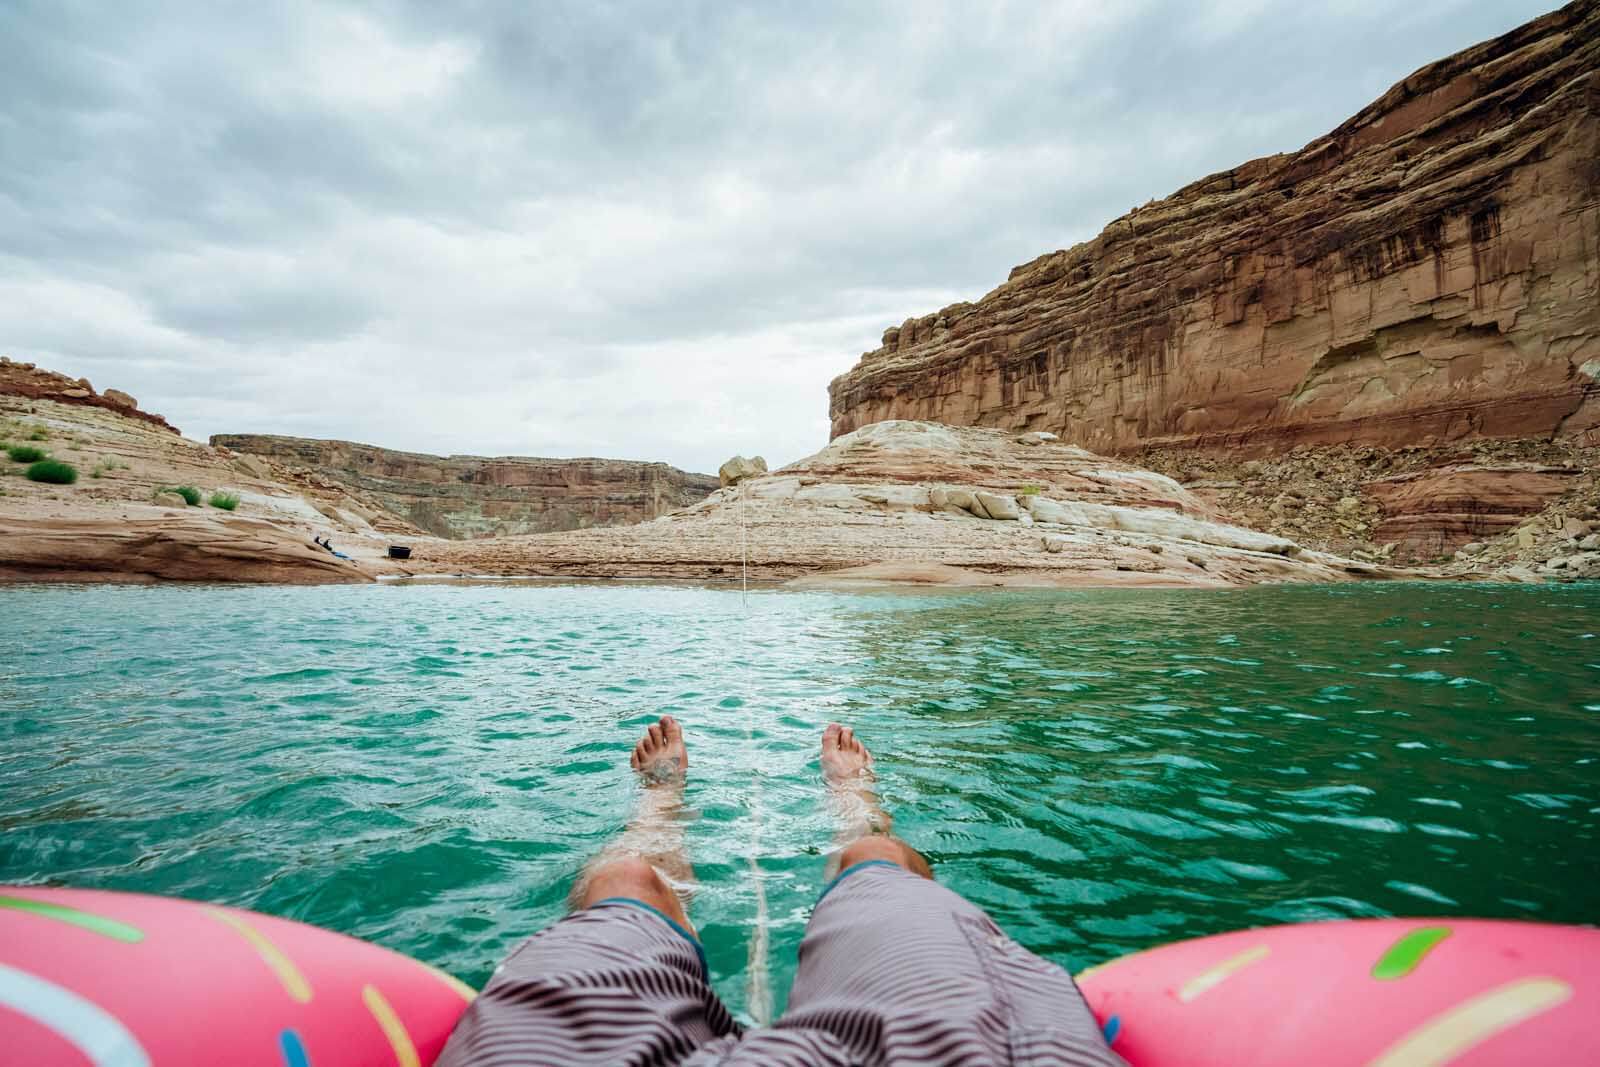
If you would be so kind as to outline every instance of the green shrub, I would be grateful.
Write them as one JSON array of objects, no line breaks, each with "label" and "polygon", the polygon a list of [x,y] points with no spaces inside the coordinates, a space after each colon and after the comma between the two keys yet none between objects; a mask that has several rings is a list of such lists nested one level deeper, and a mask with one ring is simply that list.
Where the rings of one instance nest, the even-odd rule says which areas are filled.
[{"label": "green shrub", "polygon": [[183,498],[188,506],[198,506],[203,496],[198,489],[192,486],[178,486],[169,488],[167,491],[175,493]]},{"label": "green shrub", "polygon": [[231,512],[237,508],[240,502],[239,496],[218,490],[212,493],[208,501],[211,506]]},{"label": "green shrub", "polygon": [[24,445],[11,445],[6,448],[7,455],[12,461],[20,463],[33,463],[46,458],[47,453],[42,449],[36,447]]},{"label": "green shrub", "polygon": [[1018,491],[1019,495],[1027,496],[1032,495],[1037,495],[1042,493],[1042,486],[1029,484],[1019,487]]},{"label": "green shrub", "polygon": [[31,481],[54,484],[73,484],[77,479],[77,470],[70,464],[55,460],[43,459],[31,464],[26,471],[26,477]]},{"label": "green shrub", "polygon": [[50,434],[46,428],[40,426],[33,429],[28,436],[28,440],[38,441],[49,440]]}]

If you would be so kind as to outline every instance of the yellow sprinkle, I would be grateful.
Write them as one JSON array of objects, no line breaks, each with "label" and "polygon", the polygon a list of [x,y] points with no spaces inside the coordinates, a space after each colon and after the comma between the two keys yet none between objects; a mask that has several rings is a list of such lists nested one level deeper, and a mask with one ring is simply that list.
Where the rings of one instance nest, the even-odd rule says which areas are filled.
[{"label": "yellow sprinkle", "polygon": [[1225,981],[1235,973],[1267,957],[1270,951],[1267,945],[1258,945],[1220,963],[1193,978],[1180,988],[1177,995],[1179,1002],[1188,1003]]},{"label": "yellow sprinkle", "polygon": [[398,1067],[420,1067],[420,1060],[415,1048],[403,1024],[389,1003],[375,986],[369,984],[363,987],[362,996],[368,1009],[384,1033],[394,1052]]},{"label": "yellow sprinkle", "polygon": [[1572,989],[1567,983],[1551,977],[1533,977],[1510,982],[1468,1000],[1435,1016],[1392,1045],[1370,1063],[1370,1067],[1440,1067],[1484,1040],[1559,1005],[1571,997]]},{"label": "yellow sprinkle", "polygon": [[204,910],[214,918],[233,928],[249,942],[261,958],[274,972],[290,997],[298,1003],[309,1003],[312,998],[312,989],[309,982],[288,957],[242,917],[232,912],[217,908],[208,907]]},{"label": "yellow sprinkle", "polygon": [[454,976],[443,970],[424,963],[422,965],[461,996],[466,1002],[470,1003],[478,996],[477,991],[467,984]]}]

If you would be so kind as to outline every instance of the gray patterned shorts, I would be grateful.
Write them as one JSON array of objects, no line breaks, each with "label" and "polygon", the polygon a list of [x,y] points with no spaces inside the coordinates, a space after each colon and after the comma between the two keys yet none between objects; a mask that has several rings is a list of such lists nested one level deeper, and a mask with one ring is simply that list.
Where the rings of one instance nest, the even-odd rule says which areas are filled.
[{"label": "gray patterned shorts", "polygon": [[1069,974],[1011,941],[981,910],[950,890],[884,861],[871,861],[848,868],[823,891],[799,949],[798,969],[784,1016],[773,1027],[744,1031],[708,985],[704,951],[690,933],[642,902],[617,898],[573,914],[526,941],[511,954],[461,1020],[438,1061],[439,1067],[493,1067],[534,1064],[839,1065],[870,1064],[997,1064],[1117,1067],[1125,1062],[1110,1050]]}]

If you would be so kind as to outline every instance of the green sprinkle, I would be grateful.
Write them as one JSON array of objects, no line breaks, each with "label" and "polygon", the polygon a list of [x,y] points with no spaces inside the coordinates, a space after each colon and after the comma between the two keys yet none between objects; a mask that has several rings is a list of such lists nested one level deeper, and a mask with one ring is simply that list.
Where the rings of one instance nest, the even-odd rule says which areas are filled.
[{"label": "green sprinkle", "polygon": [[1443,926],[1417,928],[1400,937],[1375,964],[1371,974],[1377,980],[1396,980],[1407,976],[1415,969],[1435,946],[1451,935],[1451,928]]},{"label": "green sprinkle", "polygon": [[66,906],[39,900],[0,895],[0,907],[31,913],[65,922],[122,942],[137,943],[143,940],[145,935],[141,930],[119,921],[88,913]]}]

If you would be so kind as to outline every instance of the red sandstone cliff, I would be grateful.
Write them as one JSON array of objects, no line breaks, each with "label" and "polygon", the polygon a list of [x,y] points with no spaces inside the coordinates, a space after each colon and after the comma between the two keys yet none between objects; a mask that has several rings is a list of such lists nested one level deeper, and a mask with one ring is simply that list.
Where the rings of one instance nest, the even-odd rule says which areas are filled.
[{"label": "red sandstone cliff", "polygon": [[884,332],[883,345],[830,385],[834,436],[882,419],[909,419],[1049,431],[1103,453],[1166,445],[1271,452],[1299,443],[1405,444],[1479,437],[1558,435],[1600,441],[1600,1],[1583,0],[1415,73],[1337,129],[1295,153],[1264,158],[1209,177],[1116,220],[1094,240],[1017,267],[1005,283],[976,303],[957,304]]}]

